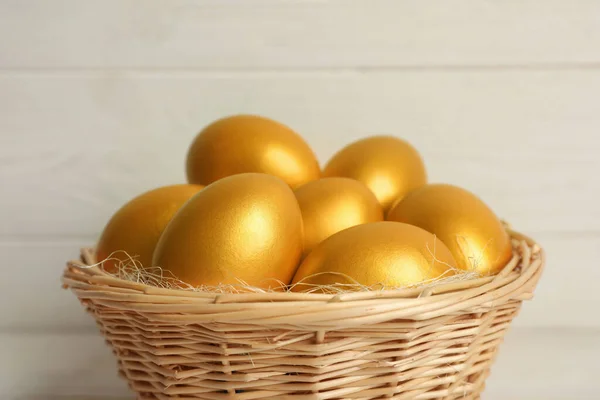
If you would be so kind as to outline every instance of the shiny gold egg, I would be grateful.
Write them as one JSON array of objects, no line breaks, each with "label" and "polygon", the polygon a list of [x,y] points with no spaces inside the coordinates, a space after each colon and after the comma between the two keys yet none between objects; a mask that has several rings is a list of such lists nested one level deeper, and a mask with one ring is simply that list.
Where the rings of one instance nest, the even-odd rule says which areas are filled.
[{"label": "shiny gold egg", "polygon": [[448,246],[457,261],[457,267],[467,271],[476,271],[483,275],[498,273],[512,257],[512,250],[510,238],[502,223],[483,201],[468,191],[455,186],[444,184],[428,184],[410,193],[394,206],[387,216],[388,220],[402,222],[418,226],[436,235]]},{"label": "shiny gold egg", "polygon": [[176,278],[195,286],[202,285],[215,286],[221,284],[237,285],[243,283],[262,288],[276,288],[289,283],[298,265],[302,251],[302,221],[299,206],[290,187],[283,180],[270,175],[255,173],[245,173],[224,178],[208,186],[195,196],[174,216],[161,237],[155,251],[153,263],[171,272]]},{"label": "shiny gold egg", "polygon": [[356,284],[378,289],[405,287],[453,275],[455,261],[447,247],[432,234],[420,228],[410,225],[396,222],[382,221],[352,227],[335,234],[321,243],[304,259],[293,279],[292,291],[305,291],[317,285],[330,285],[343,284],[345,289],[359,288]]},{"label": "shiny gold egg", "polygon": [[164,229],[178,209],[203,187],[199,185],[183,184],[157,188],[138,196],[127,203],[114,214],[104,229],[96,248],[97,257],[99,261],[105,260],[103,264],[104,269],[110,272],[116,272],[120,262],[128,263],[134,260],[145,267],[151,266],[152,256],[157,243]]},{"label": "shiny gold egg", "polygon": [[427,179],[425,167],[421,157],[414,147],[407,142],[398,138],[390,136],[374,136],[351,143],[334,155],[325,167],[323,173],[324,177],[340,176],[352,178],[362,182],[373,192],[385,210],[389,209],[393,202],[410,191],[426,183]]},{"label": "shiny gold egg", "polygon": [[236,115],[217,120],[203,129],[194,140],[187,155],[187,174],[189,182],[206,185],[230,175],[249,172],[254,172],[270,174],[282,179],[294,188],[320,177],[320,168],[314,153],[308,145],[298,134],[288,127],[276,121],[264,117],[251,115]]},{"label": "shiny gold egg", "polygon": [[308,254],[315,246],[330,236],[342,230],[356,225],[383,220],[383,210],[373,193],[361,182],[349,178],[337,177],[331,177],[310,182],[299,187],[295,192],[302,214],[304,229],[304,255]]}]

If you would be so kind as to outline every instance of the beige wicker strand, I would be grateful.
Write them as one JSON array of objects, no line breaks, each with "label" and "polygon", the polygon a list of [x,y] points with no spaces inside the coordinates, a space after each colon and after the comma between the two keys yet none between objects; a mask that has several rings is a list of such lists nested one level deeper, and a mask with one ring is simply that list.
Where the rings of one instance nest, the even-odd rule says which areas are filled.
[{"label": "beige wicker strand", "polygon": [[63,285],[73,291],[96,320],[101,332],[117,358],[119,371],[140,400],[232,400],[275,399],[309,400],[374,399],[434,400],[479,399],[502,339],[523,300],[530,299],[543,269],[544,257],[542,249],[530,239],[512,231],[515,256],[498,275],[494,276],[391,291],[369,291],[332,294],[297,293],[214,293],[161,288],[121,279],[106,273],[97,267],[93,251],[83,248],[81,260],[69,262],[63,276]]}]

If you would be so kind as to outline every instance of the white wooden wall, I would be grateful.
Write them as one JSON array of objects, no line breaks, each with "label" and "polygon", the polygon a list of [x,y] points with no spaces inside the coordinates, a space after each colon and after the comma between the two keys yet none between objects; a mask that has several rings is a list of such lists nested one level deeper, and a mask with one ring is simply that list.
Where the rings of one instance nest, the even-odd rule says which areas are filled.
[{"label": "white wooden wall", "polygon": [[323,162],[345,143],[371,133],[393,133],[413,142],[425,156],[431,180],[455,183],[476,192],[516,228],[537,238],[548,251],[548,265],[534,301],[526,304],[510,335],[491,378],[486,399],[598,399],[600,384],[591,374],[600,353],[600,205],[600,1],[543,0],[501,1],[461,0],[203,0],[95,0],[0,0],[0,258],[4,272],[0,281],[0,399],[81,398],[85,395],[128,397],[124,384],[115,378],[112,358],[72,294],[60,290],[59,277],[65,261],[76,256],[80,246],[91,245],[114,210],[134,195],[155,186],[184,181],[184,157],[190,140],[203,125],[220,116],[242,112],[263,114],[284,121],[306,137]]}]

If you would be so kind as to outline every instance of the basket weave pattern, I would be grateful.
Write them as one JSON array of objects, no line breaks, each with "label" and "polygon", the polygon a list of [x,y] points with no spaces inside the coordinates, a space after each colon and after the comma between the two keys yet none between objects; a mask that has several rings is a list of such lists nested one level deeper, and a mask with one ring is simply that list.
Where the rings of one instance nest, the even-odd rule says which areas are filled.
[{"label": "basket weave pattern", "polygon": [[514,233],[515,256],[498,276],[410,289],[336,294],[274,293],[222,294],[165,289],[119,279],[94,266],[93,252],[84,249],[82,260],[68,263],[62,282],[72,290],[95,318],[103,335],[117,357],[120,372],[141,400],[183,399],[289,399],[306,400],[329,399],[478,399],[503,336],[523,300],[530,299],[543,268],[543,251],[530,239]]}]

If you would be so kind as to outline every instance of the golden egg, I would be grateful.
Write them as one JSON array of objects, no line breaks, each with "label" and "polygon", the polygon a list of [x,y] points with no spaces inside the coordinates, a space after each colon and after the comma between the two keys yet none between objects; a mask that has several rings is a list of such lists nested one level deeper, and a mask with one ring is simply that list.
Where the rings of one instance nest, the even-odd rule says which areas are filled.
[{"label": "golden egg", "polygon": [[96,248],[98,261],[106,260],[103,264],[104,269],[110,272],[116,272],[119,262],[130,263],[132,258],[146,268],[151,266],[152,256],[157,243],[165,227],[179,208],[203,187],[199,185],[183,184],[161,187],[147,192],[131,200],[115,213],[104,229]]},{"label": "golden egg", "polygon": [[512,258],[512,251],[510,238],[501,222],[482,200],[468,191],[455,186],[444,184],[428,184],[410,193],[391,209],[386,219],[416,225],[438,236],[448,247],[457,261],[458,268],[469,271],[476,271],[484,275],[497,273]]},{"label": "golden egg", "polygon": [[[420,228],[411,225],[395,222],[382,221],[352,227],[335,234],[318,245],[303,261],[293,279],[292,291],[304,291],[316,285],[354,285],[358,284],[378,289],[405,287],[452,275],[455,261],[447,247],[432,234]],[[357,286],[344,286],[345,289],[359,288]]]},{"label": "golden egg", "polygon": [[299,263],[302,251],[302,222],[300,210],[293,192],[285,182],[274,176],[256,173],[245,173],[224,178],[208,186],[190,200],[174,217],[165,230],[156,248],[152,263],[169,271],[177,278],[191,285],[247,284],[263,288],[280,288],[278,281],[288,285]]},{"label": "golden egg", "polygon": [[315,246],[330,236],[342,230],[356,225],[383,220],[383,210],[373,193],[361,182],[349,178],[337,177],[331,177],[310,182],[298,188],[295,192],[301,210],[304,227],[304,255],[308,254]]},{"label": "golden egg", "polygon": [[320,177],[320,168],[314,153],[308,145],[298,134],[288,127],[278,122],[264,117],[251,115],[236,115],[217,120],[203,129],[197,136],[190,147],[187,158],[187,174],[189,182],[206,185],[230,175],[251,172],[265,173],[279,177],[294,188]]},{"label": "golden egg", "polygon": [[352,178],[362,182],[373,192],[385,210],[389,209],[394,201],[416,188],[425,184],[427,179],[424,163],[421,157],[414,147],[405,141],[391,136],[374,136],[351,143],[334,155],[325,167],[323,173],[324,177],[341,176]]}]

